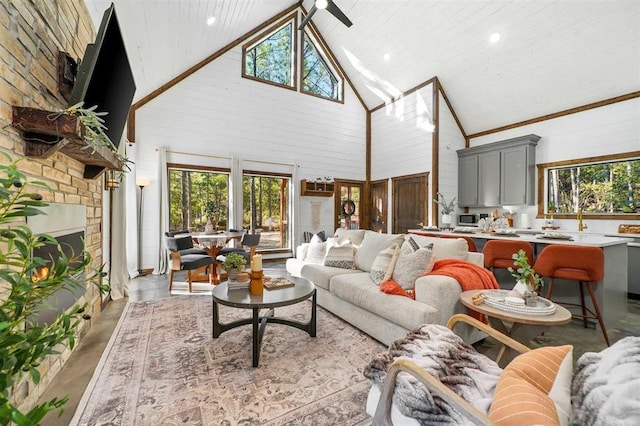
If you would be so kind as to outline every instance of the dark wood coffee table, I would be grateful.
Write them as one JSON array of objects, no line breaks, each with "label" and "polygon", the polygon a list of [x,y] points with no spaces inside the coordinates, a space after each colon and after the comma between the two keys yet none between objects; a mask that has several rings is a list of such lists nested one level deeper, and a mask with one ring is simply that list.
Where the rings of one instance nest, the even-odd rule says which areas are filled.
[{"label": "dark wood coffee table", "polygon": [[[307,279],[286,275],[287,279],[295,283],[292,287],[270,290],[264,289],[262,295],[252,295],[248,289],[228,289],[227,282],[223,282],[215,287],[212,292],[212,308],[213,338],[219,337],[222,333],[237,327],[249,324],[253,325],[252,343],[253,351],[253,367],[258,367],[262,340],[267,323],[283,324],[300,329],[306,332],[312,337],[316,337],[316,290],[314,285]],[[296,304],[303,301],[311,297],[312,301],[311,317],[308,323],[304,323],[274,316],[274,308]],[[236,308],[252,310],[252,317],[239,320],[228,323],[219,323],[219,304]],[[267,309],[267,313],[260,317],[260,309]],[[265,275],[278,276],[278,274],[265,271]]]}]

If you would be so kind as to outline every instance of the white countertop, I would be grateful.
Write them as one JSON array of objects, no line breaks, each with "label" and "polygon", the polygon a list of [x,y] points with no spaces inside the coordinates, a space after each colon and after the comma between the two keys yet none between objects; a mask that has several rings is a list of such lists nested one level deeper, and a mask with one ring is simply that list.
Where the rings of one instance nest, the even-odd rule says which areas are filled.
[{"label": "white countertop", "polygon": [[633,242],[633,238],[611,237],[598,234],[562,232],[562,234],[571,236],[573,240],[557,239],[553,239],[541,238],[542,230],[540,234],[517,234],[520,236],[502,236],[497,234],[475,233],[462,233],[447,231],[435,231],[416,229],[411,229],[407,232],[418,234],[425,233],[429,233],[454,236],[464,236],[481,239],[516,240],[527,241],[531,243],[546,244],[556,244],[585,246],[604,247]]}]

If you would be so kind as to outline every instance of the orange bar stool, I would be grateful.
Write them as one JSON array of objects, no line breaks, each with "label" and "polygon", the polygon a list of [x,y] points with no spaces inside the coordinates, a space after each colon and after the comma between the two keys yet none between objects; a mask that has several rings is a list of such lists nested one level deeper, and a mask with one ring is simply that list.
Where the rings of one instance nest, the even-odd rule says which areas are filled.
[{"label": "orange bar stool", "polygon": [[[606,330],[591,282],[603,281],[604,273],[604,254],[601,248],[563,245],[547,245],[540,253],[534,265],[534,269],[539,275],[550,278],[550,282],[547,294],[547,299],[551,299],[554,282],[556,278],[578,281],[581,300],[581,304],[569,303],[561,303],[565,305],[580,306],[583,315],[573,314],[574,317],[582,318],[585,328],[587,327],[587,319],[597,319],[602,330],[607,346],[610,345]],[[587,286],[595,312],[585,306],[584,285]]]},{"label": "orange bar stool", "polygon": [[490,240],[483,246],[484,263],[484,267],[493,271],[497,268],[504,269],[515,266],[512,256],[520,250],[524,250],[528,260],[529,265],[533,265],[533,247],[529,242],[523,241]]}]

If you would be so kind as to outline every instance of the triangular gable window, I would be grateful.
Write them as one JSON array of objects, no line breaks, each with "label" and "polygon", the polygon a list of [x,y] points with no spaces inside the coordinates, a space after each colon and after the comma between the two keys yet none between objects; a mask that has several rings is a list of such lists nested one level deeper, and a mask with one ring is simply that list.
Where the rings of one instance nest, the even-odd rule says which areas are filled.
[{"label": "triangular gable window", "polygon": [[273,31],[262,36],[243,47],[243,76],[261,80],[292,88],[296,84],[293,77],[294,51],[294,29],[295,21],[292,20]]},{"label": "triangular gable window", "polygon": [[301,92],[312,94],[325,98],[338,101],[342,101],[342,80],[330,65],[330,62],[324,52],[316,46],[319,46],[308,33],[304,31],[303,36],[303,51],[302,64],[301,87]]}]

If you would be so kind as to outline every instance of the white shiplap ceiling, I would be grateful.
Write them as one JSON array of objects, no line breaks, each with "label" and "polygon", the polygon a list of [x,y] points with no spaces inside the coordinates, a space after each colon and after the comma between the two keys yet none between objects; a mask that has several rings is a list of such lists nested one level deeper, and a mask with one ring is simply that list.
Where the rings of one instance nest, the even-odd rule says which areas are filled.
[{"label": "white shiplap ceiling", "polygon": [[[630,93],[640,91],[640,0],[334,0],[354,24],[348,29],[326,11],[318,11],[312,19],[368,107],[373,108],[435,76],[439,78],[467,134],[471,134]],[[297,2],[293,0],[114,0],[137,83],[136,100],[143,97],[208,56]],[[97,25],[112,0],[84,0]],[[489,43],[489,37],[494,31],[502,34],[499,43]],[[207,16],[217,17],[213,27],[206,24]],[[303,6],[308,11],[315,0],[303,0]],[[391,57],[387,62],[383,58],[385,52]]]}]

